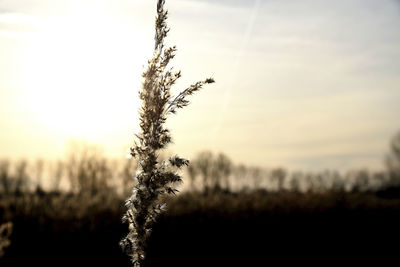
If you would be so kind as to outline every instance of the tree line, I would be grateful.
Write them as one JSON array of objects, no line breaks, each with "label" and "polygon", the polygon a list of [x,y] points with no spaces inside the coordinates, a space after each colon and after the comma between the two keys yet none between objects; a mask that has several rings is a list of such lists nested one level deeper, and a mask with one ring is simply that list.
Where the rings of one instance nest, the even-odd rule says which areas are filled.
[{"label": "tree line", "polygon": [[[236,164],[224,153],[214,154],[210,151],[199,152],[192,160],[184,172],[184,190],[204,191],[208,192],[217,191],[238,191],[255,190],[309,192],[337,191],[356,192],[374,192],[382,190],[398,190],[400,186],[400,132],[391,140],[389,152],[384,159],[386,170],[372,172],[367,169],[353,170],[343,173],[333,170],[329,170],[318,172],[289,171],[283,167],[271,168],[263,168]],[[57,192],[64,191],[74,193],[94,195],[101,192],[108,193],[113,192],[127,196],[134,183],[132,176],[135,172],[137,165],[135,161],[130,159],[118,160],[111,160],[102,155],[95,146],[85,146],[71,152],[69,156],[63,161],[47,162],[41,159],[31,162],[24,160],[13,162],[4,159],[0,161],[0,191],[7,193],[19,193],[30,191],[42,192],[47,191]]]}]

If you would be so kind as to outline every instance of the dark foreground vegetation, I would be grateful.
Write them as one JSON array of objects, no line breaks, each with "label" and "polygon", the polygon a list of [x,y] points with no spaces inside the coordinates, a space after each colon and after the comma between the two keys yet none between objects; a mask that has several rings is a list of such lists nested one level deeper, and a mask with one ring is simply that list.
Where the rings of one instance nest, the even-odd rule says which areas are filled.
[{"label": "dark foreground vegetation", "polygon": [[[146,266],[322,266],[333,265],[346,266],[352,263],[355,267],[373,263],[377,266],[395,266],[398,261],[398,243],[400,239],[400,134],[392,141],[391,152],[387,158],[387,170],[375,173],[364,170],[350,172],[346,174],[330,171],[319,173],[290,173],[281,168],[265,170],[232,164],[227,156],[202,153],[193,160],[187,173],[187,188],[176,197],[167,198],[167,211],[163,213],[153,227],[147,250]],[[124,202],[135,182],[131,177],[135,170],[134,162],[113,163],[95,153],[85,150],[74,154],[65,162],[59,162],[50,166],[47,177],[48,184],[44,187],[44,162],[38,161],[33,168],[23,160],[12,166],[8,161],[0,161],[0,267],[35,266],[131,266],[129,259],[119,247],[119,241],[128,231],[127,226],[120,222],[125,209]]]},{"label": "dark foreground vegetation", "polygon": [[[281,266],[286,264],[323,266],[329,263],[341,263],[346,262],[363,263],[375,260],[383,263],[397,257],[400,219],[400,198],[382,198],[370,193],[327,192],[323,193],[273,192],[259,191],[231,193],[222,191],[203,193],[183,193],[176,198],[168,200],[169,208],[154,227],[149,245],[146,266],[272,266]],[[0,263],[3,267],[20,266],[130,266],[129,258],[122,252],[118,244],[126,232],[126,227],[121,222],[121,215],[124,211],[123,198],[113,194],[95,195],[48,193],[39,194],[26,193],[0,196],[0,215],[3,221],[13,221],[14,227],[11,243]]]}]

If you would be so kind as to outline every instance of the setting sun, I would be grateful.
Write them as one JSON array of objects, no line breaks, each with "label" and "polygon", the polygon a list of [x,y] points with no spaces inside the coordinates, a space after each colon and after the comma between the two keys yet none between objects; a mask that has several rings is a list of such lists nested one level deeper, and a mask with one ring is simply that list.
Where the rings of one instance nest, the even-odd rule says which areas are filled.
[{"label": "setting sun", "polygon": [[47,130],[73,138],[87,138],[92,139],[121,127],[129,116],[136,116],[138,104],[137,97],[137,90],[140,85],[141,71],[140,67],[149,55],[143,41],[139,39],[141,35],[119,21],[117,17],[105,16],[100,10],[86,9],[80,9],[64,17],[50,17],[38,24],[38,31],[31,35],[26,44],[24,53],[21,57],[23,89],[21,97],[32,110],[32,116]]}]

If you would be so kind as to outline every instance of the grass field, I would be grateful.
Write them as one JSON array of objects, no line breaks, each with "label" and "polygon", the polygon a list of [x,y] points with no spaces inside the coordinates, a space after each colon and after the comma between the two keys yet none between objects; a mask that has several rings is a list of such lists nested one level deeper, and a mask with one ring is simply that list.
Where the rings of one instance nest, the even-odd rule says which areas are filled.
[{"label": "grass field", "polygon": [[[381,264],[395,257],[396,247],[395,242],[400,238],[400,198],[384,199],[373,194],[353,193],[318,193],[270,192],[259,190],[245,193],[234,193],[223,191],[205,193],[195,192],[183,193],[176,198],[168,200],[168,210],[159,220],[155,226],[149,243],[146,266],[268,266],[297,265],[302,264],[319,266],[334,262],[339,263],[351,261],[357,263],[379,260]],[[98,194],[94,196],[52,193],[35,194],[27,193],[24,194],[0,195],[0,218],[4,221],[13,221],[14,231],[11,237],[11,244],[1,262],[1,266],[131,266],[128,257],[121,251],[118,242],[126,232],[126,225],[121,224],[121,216],[124,210],[123,198],[113,194]]]}]

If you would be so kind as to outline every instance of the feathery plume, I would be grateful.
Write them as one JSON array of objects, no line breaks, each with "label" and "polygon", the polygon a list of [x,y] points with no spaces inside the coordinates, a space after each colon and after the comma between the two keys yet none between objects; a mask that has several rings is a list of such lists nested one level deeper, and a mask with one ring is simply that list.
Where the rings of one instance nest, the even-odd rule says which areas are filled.
[{"label": "feathery plume", "polygon": [[145,249],[153,224],[161,212],[166,209],[166,204],[161,202],[160,197],[166,194],[175,194],[179,191],[174,186],[183,181],[178,171],[189,164],[188,160],[175,156],[163,161],[158,161],[158,152],[166,147],[171,141],[170,131],[164,127],[168,115],[173,114],[190,103],[186,98],[198,91],[206,84],[214,83],[214,79],[210,78],[195,83],[184,90],[175,97],[171,96],[171,88],[181,76],[181,71],[174,72],[172,68],[167,68],[170,61],[175,57],[176,47],[164,47],[164,40],[170,30],[167,26],[166,21],[169,13],[164,9],[165,0],[157,0],[157,15],[155,25],[155,46],[153,58],[148,61],[148,65],[142,76],[144,80],[139,95],[142,105],[139,111],[140,127],[141,131],[136,136],[136,142],[130,149],[130,155],[138,161],[138,170],[134,177],[136,183],[131,195],[125,202],[127,210],[123,217],[123,221],[129,225],[129,233],[120,243],[125,252],[131,257],[134,267],[140,267],[145,259]]}]

